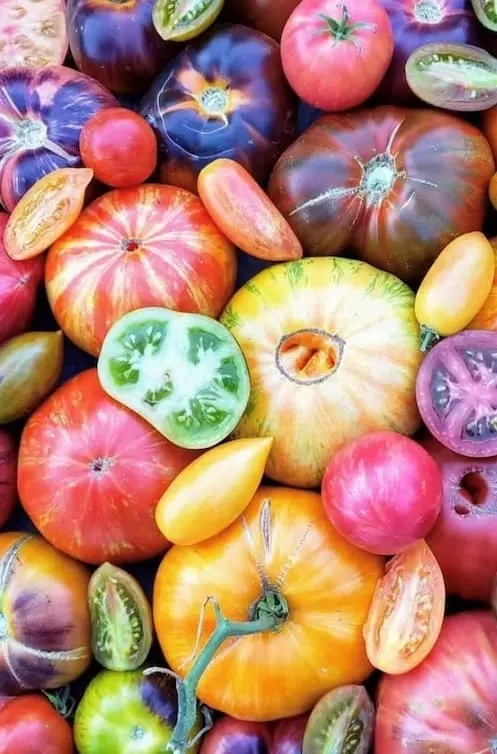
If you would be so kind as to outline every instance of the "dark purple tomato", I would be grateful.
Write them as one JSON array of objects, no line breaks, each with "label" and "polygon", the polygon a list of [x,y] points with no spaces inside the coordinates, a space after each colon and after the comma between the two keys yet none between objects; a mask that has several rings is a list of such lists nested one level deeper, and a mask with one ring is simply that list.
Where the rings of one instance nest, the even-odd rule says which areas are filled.
[{"label": "dark purple tomato", "polygon": [[179,53],[154,83],[142,103],[140,111],[157,133],[161,154],[161,181],[196,191],[197,175],[203,167],[218,158],[230,158],[240,163],[260,182],[264,181],[280,154],[292,139],[295,119],[295,101],[283,74],[279,45],[266,35],[240,25],[217,28]]},{"label": "dark purple tomato", "polygon": [[302,754],[303,739],[309,717],[306,713],[299,716],[282,720],[276,723],[273,732],[273,739],[272,743],[271,754]]},{"label": "dark purple tomato", "polygon": [[206,735],[202,742],[199,754],[273,754],[271,747],[271,734],[267,724],[261,723],[240,721],[226,716],[218,720],[213,727]]}]

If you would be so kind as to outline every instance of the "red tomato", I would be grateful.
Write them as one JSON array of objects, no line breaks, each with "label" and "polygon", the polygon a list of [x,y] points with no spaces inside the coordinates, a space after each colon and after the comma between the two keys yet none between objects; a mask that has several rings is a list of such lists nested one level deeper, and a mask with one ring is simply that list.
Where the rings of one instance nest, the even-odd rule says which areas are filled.
[{"label": "red tomato", "polygon": [[389,16],[378,0],[302,0],[291,15],[284,28],[281,40],[281,51],[283,68],[290,85],[302,100],[312,106],[327,111],[340,111],[353,108],[368,99],[378,87],[391,61],[394,49],[393,34]]},{"label": "red tomato", "polygon": [[28,694],[20,697],[8,697],[0,698],[0,754],[57,754],[74,754],[73,739],[71,726],[54,708],[44,696],[36,694]]},{"label": "red tomato", "polygon": [[126,108],[108,108],[97,113],[86,122],[80,134],[80,152],[83,163],[94,172],[96,179],[109,186],[126,188],[142,183],[153,173],[157,162],[157,140],[151,127],[140,115]]},{"label": "red tomato", "polygon": [[4,430],[0,430],[0,528],[4,525],[13,511],[17,497],[17,448],[10,434]]},{"label": "red tomato", "polygon": [[329,462],[323,479],[322,496],[326,512],[330,520],[343,536],[358,547],[374,553],[388,555],[401,551],[430,532],[440,512],[442,497],[442,479],[437,464],[421,446],[407,437],[391,431],[380,431],[365,435],[341,448]]},{"label": "red tomato", "polygon": [[145,560],[165,550],[167,543],[155,524],[154,511],[158,500],[175,476],[196,457],[197,453],[178,448],[170,443],[140,417],[108,397],[100,386],[95,368],[77,375],[54,392],[29,419],[22,434],[19,456],[18,488],[22,504],[35,525],[45,538],[60,550],[88,563],[99,564],[107,560],[115,564]]},{"label": "red tomato", "polygon": [[407,674],[393,677],[384,676],[380,684],[378,700],[375,737],[375,754],[492,754],[495,750],[497,735],[497,622],[489,611],[463,613],[446,618],[439,638],[432,652],[419,667]]},{"label": "red tomato", "polygon": [[433,648],[441,630],[445,608],[445,590],[443,576],[438,563],[423,539],[398,554],[387,563],[385,576],[378,582],[363,631],[368,657],[373,666],[387,673],[394,674],[405,673],[420,664]]}]

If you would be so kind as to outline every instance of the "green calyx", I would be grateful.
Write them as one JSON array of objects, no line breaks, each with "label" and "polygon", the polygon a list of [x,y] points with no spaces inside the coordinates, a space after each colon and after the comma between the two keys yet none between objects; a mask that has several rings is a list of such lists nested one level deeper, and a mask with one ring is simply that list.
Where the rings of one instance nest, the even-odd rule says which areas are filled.
[{"label": "green calyx", "polygon": [[337,20],[324,14],[320,14],[321,18],[325,21],[328,30],[334,39],[334,42],[346,41],[352,38],[357,30],[361,29],[372,28],[370,24],[362,22],[351,22],[347,7],[343,4],[342,11],[342,16],[340,20]]},{"label": "green calyx", "polygon": [[420,332],[420,350],[423,354],[428,351],[441,339],[439,334],[433,329],[425,325],[421,325]]}]

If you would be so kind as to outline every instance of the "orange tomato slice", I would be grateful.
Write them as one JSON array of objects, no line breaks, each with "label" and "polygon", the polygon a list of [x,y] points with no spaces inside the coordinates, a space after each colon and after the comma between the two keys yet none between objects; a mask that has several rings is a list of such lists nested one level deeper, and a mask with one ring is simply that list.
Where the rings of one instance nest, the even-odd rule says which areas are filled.
[{"label": "orange tomato slice", "polygon": [[34,184],[18,203],[9,218],[4,235],[4,246],[9,256],[15,260],[24,260],[38,255],[45,251],[60,237],[65,233],[78,217],[83,207],[86,189],[93,177],[93,171],[88,168],[62,168],[46,175]]}]

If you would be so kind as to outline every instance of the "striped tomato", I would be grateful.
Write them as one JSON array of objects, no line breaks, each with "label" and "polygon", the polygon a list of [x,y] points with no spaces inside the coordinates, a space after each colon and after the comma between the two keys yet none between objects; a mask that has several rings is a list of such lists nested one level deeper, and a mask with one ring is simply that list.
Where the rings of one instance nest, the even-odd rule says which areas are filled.
[{"label": "striped tomato", "polygon": [[85,209],[71,228],[49,250],[46,269],[46,283],[48,298],[56,320],[69,338],[79,347],[93,355],[98,355],[104,338],[111,326],[126,313],[143,307],[158,306],[184,312],[199,313],[215,317],[219,315],[234,289],[236,273],[236,255],[234,247],[215,226],[198,197],[183,189],[164,185],[147,184],[136,188],[114,190],[101,196]]}]

